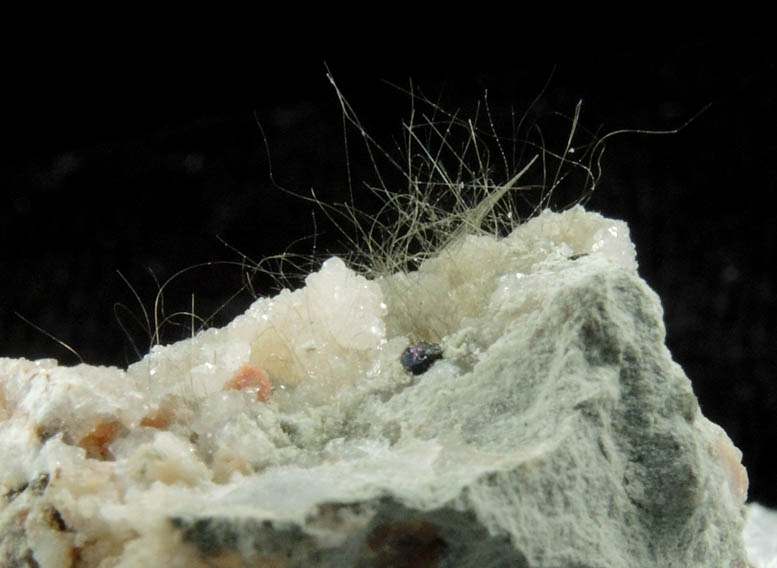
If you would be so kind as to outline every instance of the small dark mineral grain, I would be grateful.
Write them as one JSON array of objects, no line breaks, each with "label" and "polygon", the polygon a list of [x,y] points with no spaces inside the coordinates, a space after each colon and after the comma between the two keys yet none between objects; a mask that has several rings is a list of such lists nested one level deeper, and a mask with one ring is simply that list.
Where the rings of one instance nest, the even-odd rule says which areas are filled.
[{"label": "small dark mineral grain", "polygon": [[439,345],[422,342],[407,347],[401,355],[400,360],[405,369],[415,375],[422,374],[430,368],[433,362],[442,357],[442,350]]}]

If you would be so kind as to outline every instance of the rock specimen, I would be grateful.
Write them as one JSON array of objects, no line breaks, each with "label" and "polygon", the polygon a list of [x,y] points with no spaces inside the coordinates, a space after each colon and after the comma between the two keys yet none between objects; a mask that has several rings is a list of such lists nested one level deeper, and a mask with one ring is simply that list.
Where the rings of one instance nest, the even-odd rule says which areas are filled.
[{"label": "rock specimen", "polygon": [[[0,359],[0,566],[105,567],[530,567],[535,568],[746,567],[742,533],[747,478],[739,453],[722,429],[702,417],[689,381],[665,348],[660,300],[640,278],[626,224],[575,208],[560,214],[545,211],[504,238],[473,236],[461,238],[415,270],[368,281],[334,257],[306,279],[306,287],[259,300],[225,328],[211,329],[173,345],[155,347],[144,359],[125,370],[90,366],[60,367],[52,360]],[[410,345],[414,361],[434,355],[420,367],[400,359]]]}]

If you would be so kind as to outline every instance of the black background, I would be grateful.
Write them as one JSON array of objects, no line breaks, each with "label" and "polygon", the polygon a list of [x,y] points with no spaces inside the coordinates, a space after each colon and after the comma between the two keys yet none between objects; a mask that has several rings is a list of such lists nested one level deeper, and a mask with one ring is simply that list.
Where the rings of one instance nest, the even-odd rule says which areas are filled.
[{"label": "black background", "polygon": [[[124,365],[137,359],[132,343],[146,351],[142,308],[117,272],[123,273],[150,312],[160,282],[182,269],[203,262],[242,260],[231,246],[255,260],[281,251],[299,238],[293,250],[311,252],[314,242],[318,253],[338,250],[338,234],[316,207],[273,187],[260,122],[266,135],[276,183],[305,195],[312,187],[324,202],[347,200],[347,155],[357,199],[365,193],[360,180],[375,182],[374,170],[351,132],[349,152],[345,150],[341,112],[321,60],[263,67],[234,102],[194,104],[194,95],[158,102],[96,96],[72,105],[55,96],[43,102],[6,107],[3,122],[4,147],[0,171],[2,194],[0,265],[0,353],[7,356],[32,358],[53,357],[69,365],[78,359],[16,313],[76,349],[87,363]],[[570,115],[582,99],[582,126],[603,133],[623,128],[673,129],[711,103],[710,107],[681,132],[666,136],[623,135],[609,140],[603,161],[604,175],[587,208],[628,221],[638,252],[641,274],[663,299],[669,349],[691,379],[706,417],[723,426],[742,451],[751,477],[750,498],[777,507],[773,478],[777,404],[775,339],[777,238],[772,206],[777,176],[777,86],[774,62],[764,61],[758,47],[733,52],[712,42],[691,42],[658,51],[611,49],[612,55],[566,63],[483,60],[450,64],[327,61],[336,81],[369,132],[386,146],[401,138],[401,121],[409,116],[410,98],[384,81],[407,87],[409,79],[448,109],[470,114],[487,89],[496,129],[508,128],[511,109],[520,115],[540,95],[530,117],[553,122],[554,111]],[[166,288],[165,313],[189,309],[195,293],[195,312],[206,317],[242,287],[240,266],[220,264],[188,272]],[[221,326],[250,304],[251,295],[244,290],[211,320]],[[163,342],[188,334],[191,320],[180,318],[164,328]],[[563,147],[564,137],[548,126],[549,146]],[[258,293],[272,293],[271,281],[256,281]],[[129,333],[117,323],[117,310]]]}]

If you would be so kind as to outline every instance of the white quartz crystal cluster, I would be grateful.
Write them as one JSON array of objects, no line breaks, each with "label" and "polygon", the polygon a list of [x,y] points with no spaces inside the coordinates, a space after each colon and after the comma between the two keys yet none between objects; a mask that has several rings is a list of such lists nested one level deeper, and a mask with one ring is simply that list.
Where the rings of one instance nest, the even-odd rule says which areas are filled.
[{"label": "white quartz crystal cluster", "polygon": [[[627,225],[577,208],[558,214],[546,211],[504,237],[468,236],[452,244],[414,271],[367,280],[333,257],[298,290],[260,299],[225,328],[207,330],[185,341],[157,347],[127,370],[89,366],[61,367],[53,360],[0,359],[0,566],[81,567],[507,567],[746,567],[742,533],[747,477],[738,452],[721,428],[702,417],[689,381],[665,348],[660,300],[640,278]],[[422,374],[410,374],[399,361],[404,348],[419,341],[441,345],[443,356]]]}]

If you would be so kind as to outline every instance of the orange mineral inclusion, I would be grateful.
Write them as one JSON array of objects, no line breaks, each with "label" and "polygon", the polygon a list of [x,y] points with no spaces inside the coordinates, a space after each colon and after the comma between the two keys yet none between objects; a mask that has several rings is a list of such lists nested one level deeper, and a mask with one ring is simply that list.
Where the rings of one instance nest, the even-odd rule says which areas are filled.
[{"label": "orange mineral inclusion", "polygon": [[117,436],[122,428],[122,424],[114,420],[109,421],[98,423],[90,433],[80,440],[78,445],[82,448],[86,450],[88,458],[103,460],[113,459],[108,447]]},{"label": "orange mineral inclusion", "polygon": [[225,388],[237,390],[249,390],[256,391],[257,400],[263,402],[268,400],[272,393],[272,384],[267,372],[260,368],[249,364],[245,364],[239,369],[231,380],[225,384]]}]

